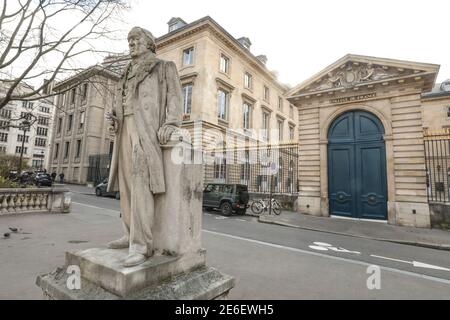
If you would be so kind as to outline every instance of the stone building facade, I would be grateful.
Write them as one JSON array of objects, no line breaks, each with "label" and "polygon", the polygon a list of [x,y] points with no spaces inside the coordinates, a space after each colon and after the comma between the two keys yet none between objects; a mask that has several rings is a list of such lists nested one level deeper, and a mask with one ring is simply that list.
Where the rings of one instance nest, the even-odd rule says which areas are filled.
[{"label": "stone building facade", "polygon": [[[296,87],[290,89],[277,81],[275,74],[267,69],[265,55],[255,56],[251,50],[251,41],[245,37],[235,39],[209,16],[188,24],[178,17],[169,20],[169,33],[157,39],[157,55],[162,59],[174,61],[178,68],[183,90],[183,127],[196,148],[207,150],[213,148],[226,149],[236,147],[236,137],[253,147],[261,143],[294,143],[299,149],[296,183],[288,188],[298,191],[298,211],[305,214],[379,220],[398,225],[421,227],[431,227],[433,214],[430,209],[430,179],[427,169],[424,130],[450,129],[450,80],[436,85],[439,65],[355,55],[347,55]],[[104,114],[112,105],[114,97],[99,92],[91,96],[94,87],[89,86],[86,102],[80,102],[68,92],[61,94],[59,104],[65,109],[55,117],[52,170],[65,172],[69,181],[82,183],[86,182],[89,155],[106,154],[112,149],[113,137],[107,130]],[[113,58],[107,68],[95,68],[58,85],[56,89],[63,90],[74,83],[81,84],[94,75],[106,81],[114,92],[121,69],[127,64],[127,57]],[[69,115],[73,114],[72,122],[81,117],[81,110],[85,110],[85,127],[72,131],[57,126],[67,126]],[[209,178],[221,181],[223,176],[220,170]],[[289,170],[286,181],[294,181]],[[228,132],[234,138],[227,140],[224,135]],[[65,147],[74,148],[81,151],[67,151]],[[224,167],[219,159],[216,168]],[[81,155],[77,161],[75,155]]]},{"label": "stone building facade", "polygon": [[299,169],[299,212],[320,216],[341,216],[346,217],[385,220],[392,224],[420,227],[430,227],[430,213],[427,195],[427,183],[424,144],[424,125],[439,126],[434,119],[438,117],[437,110],[442,110],[442,106],[433,109],[431,100],[422,97],[433,89],[439,69],[437,65],[353,55],[347,55],[311,78],[289,91],[288,100],[299,108],[299,146],[300,150]]},{"label": "stone building facade", "polygon": [[[32,101],[12,101],[0,110],[0,153],[19,156],[22,148],[22,140],[25,139],[23,147],[23,158],[33,170],[39,170],[48,168],[49,158],[49,147],[51,142],[54,112],[55,112],[54,97],[43,98]],[[18,128],[10,127],[9,125],[17,125],[24,120],[26,114],[33,114],[33,119],[32,124],[26,132]],[[30,92],[30,86],[23,84],[17,89],[23,92]],[[2,82],[0,85],[0,92],[7,90]]]},{"label": "stone building facade", "polygon": [[[184,100],[183,126],[187,136],[196,148],[233,147],[239,143],[237,139],[249,143],[262,140],[266,143],[291,142],[296,143],[298,114],[297,110],[285,97],[288,87],[278,82],[274,73],[268,70],[265,64],[268,59],[264,56],[254,56],[250,49],[251,43],[248,38],[235,39],[209,16],[188,24],[179,18],[174,18],[169,21],[169,33],[157,39],[157,56],[165,60],[174,61],[177,66],[182,84]],[[50,171],[63,172],[67,181],[78,183],[86,183],[89,164],[89,155],[108,154],[113,138],[108,131],[103,112],[110,110],[114,96],[104,91],[103,86],[94,86],[93,83],[107,82],[107,87],[117,85],[118,77],[127,62],[127,56],[109,58],[102,66],[93,67],[76,76],[56,85],[54,90],[63,92],[59,95],[58,106],[62,109],[55,115],[55,138],[52,144],[52,157]],[[84,127],[78,128],[81,117],[84,117]],[[75,88],[64,92],[75,84],[80,84]],[[227,131],[232,138],[226,139]],[[97,78],[93,81],[94,74]]]},{"label": "stone building facade", "polygon": [[101,66],[94,66],[75,76],[57,84],[53,89],[58,92],[62,92],[57,96],[56,109],[53,124],[53,137],[50,150],[51,156],[47,170],[58,174],[63,173],[66,181],[77,183],[85,183],[88,172],[90,155],[111,153],[114,141],[114,135],[110,132],[104,116],[105,112],[110,110],[115,97],[116,84],[119,78],[118,74]]}]

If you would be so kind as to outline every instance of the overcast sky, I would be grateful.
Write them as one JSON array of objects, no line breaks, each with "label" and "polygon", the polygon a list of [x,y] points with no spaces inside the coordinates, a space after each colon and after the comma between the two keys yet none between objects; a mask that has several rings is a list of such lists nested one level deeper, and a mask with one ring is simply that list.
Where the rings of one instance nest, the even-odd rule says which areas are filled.
[{"label": "overcast sky", "polygon": [[264,54],[268,56],[268,68],[278,71],[280,81],[294,86],[318,72],[348,53],[437,64],[441,65],[438,82],[450,78],[450,0],[373,0],[316,0],[312,1],[278,0],[267,1],[243,0],[168,0],[162,1],[132,0],[132,10],[125,15],[130,26],[138,25],[150,30],[156,37],[167,33],[167,23],[171,17],[179,17],[189,23],[202,17],[209,15],[236,38],[243,36],[249,37],[253,44],[251,50],[255,55]]}]

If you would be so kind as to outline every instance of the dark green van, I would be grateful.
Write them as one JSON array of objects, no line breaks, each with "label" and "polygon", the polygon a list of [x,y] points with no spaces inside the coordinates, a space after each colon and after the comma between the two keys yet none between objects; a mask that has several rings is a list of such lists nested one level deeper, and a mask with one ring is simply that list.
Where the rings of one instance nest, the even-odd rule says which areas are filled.
[{"label": "dark green van", "polygon": [[223,215],[230,216],[234,212],[240,215],[244,215],[248,207],[249,197],[247,185],[235,184],[211,183],[206,186],[206,187],[203,193],[203,208],[207,210],[210,209],[220,209]]}]

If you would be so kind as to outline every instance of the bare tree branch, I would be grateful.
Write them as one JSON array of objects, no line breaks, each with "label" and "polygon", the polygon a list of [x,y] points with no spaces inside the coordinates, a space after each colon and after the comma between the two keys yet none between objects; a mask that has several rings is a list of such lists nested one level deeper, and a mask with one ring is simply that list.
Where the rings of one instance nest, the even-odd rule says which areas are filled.
[{"label": "bare tree branch", "polygon": [[[61,81],[63,76],[73,75],[83,69],[76,61],[84,56],[112,54],[113,52],[99,48],[98,41],[113,41],[123,38],[117,35],[123,31],[112,29],[109,24],[119,18],[119,13],[127,8],[127,0],[3,0],[0,10],[0,77],[0,81],[7,85],[6,92],[0,95],[0,110],[11,101],[30,101],[54,97],[62,92],[42,92],[48,82]],[[36,81],[41,80],[39,84],[25,91],[20,90],[20,86],[26,81]],[[63,30],[60,26],[56,27],[55,19],[64,19],[66,16],[69,26]],[[77,85],[71,84],[63,90],[68,91]],[[105,85],[96,82],[94,86]]]}]

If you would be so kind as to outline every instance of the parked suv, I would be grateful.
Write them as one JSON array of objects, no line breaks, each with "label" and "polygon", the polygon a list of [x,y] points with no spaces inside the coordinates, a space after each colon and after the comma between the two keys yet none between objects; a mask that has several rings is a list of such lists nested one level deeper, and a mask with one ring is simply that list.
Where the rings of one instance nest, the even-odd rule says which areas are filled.
[{"label": "parked suv", "polygon": [[223,215],[228,216],[234,212],[240,215],[244,215],[248,207],[249,197],[247,186],[238,184],[228,184],[212,183],[207,185],[203,193],[203,207],[206,209],[220,209]]}]

